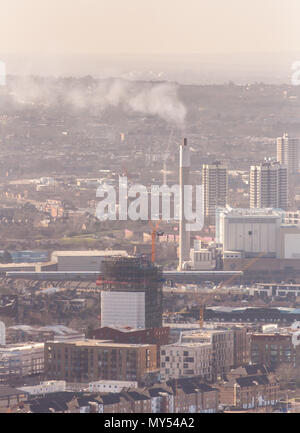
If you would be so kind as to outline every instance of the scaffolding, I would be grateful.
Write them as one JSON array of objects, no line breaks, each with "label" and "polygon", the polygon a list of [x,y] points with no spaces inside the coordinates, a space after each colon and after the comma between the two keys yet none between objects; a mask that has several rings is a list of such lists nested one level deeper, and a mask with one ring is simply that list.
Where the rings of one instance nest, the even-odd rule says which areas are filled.
[{"label": "scaffolding", "polygon": [[108,257],[103,260],[101,264],[101,275],[96,284],[100,286],[102,291],[135,292],[145,292],[145,328],[162,327],[162,290],[163,282],[162,269],[143,257]]},{"label": "scaffolding", "polygon": [[103,260],[101,264],[101,277],[97,282],[108,288],[110,286],[115,287],[119,286],[121,290],[150,289],[161,288],[163,283],[162,270],[143,257],[110,257]]}]

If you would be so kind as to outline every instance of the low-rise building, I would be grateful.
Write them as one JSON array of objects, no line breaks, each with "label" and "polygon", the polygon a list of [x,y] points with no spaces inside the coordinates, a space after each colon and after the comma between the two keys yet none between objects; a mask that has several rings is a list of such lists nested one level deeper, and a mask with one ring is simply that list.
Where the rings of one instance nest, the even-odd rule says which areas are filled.
[{"label": "low-rise building", "polygon": [[124,389],[133,388],[138,388],[138,382],[136,381],[124,381],[102,380],[98,380],[100,381],[91,382],[89,383],[88,388],[89,392],[101,392],[116,393],[120,392]]},{"label": "low-rise building", "polygon": [[172,380],[167,383],[157,384],[144,388],[130,388],[117,393],[64,392],[58,392],[45,396],[37,396],[26,401],[12,406],[10,411],[14,412],[37,413],[115,413],[120,414],[124,413],[128,414],[133,413],[212,413],[217,412],[219,401],[219,390],[203,383],[201,379],[196,377],[192,379],[184,379]]},{"label": "low-rise building", "polygon": [[231,408],[248,409],[253,409],[263,407],[274,406],[279,400],[279,383],[277,379],[273,374],[269,374],[267,369],[262,366],[249,365],[232,371],[228,374],[225,380],[217,385],[220,392],[220,404]]},{"label": "low-rise building", "polygon": [[24,391],[26,394],[31,395],[43,395],[51,393],[59,392],[67,390],[66,389],[66,382],[64,381],[45,381],[35,385],[29,386],[25,386],[19,387],[19,390]]},{"label": "low-rise building", "polygon": [[63,325],[52,325],[40,327],[36,326],[22,325],[15,325],[7,328],[7,343],[34,342],[44,342],[52,340],[61,341],[84,339],[85,335],[81,332],[67,327]]},{"label": "low-rise building", "polygon": [[0,385],[0,412],[6,411],[7,410],[9,411],[11,407],[12,407],[23,401],[27,400],[27,395],[24,391],[8,386],[4,385]]},{"label": "low-rise building", "polygon": [[255,285],[249,288],[249,295],[252,296],[257,295],[261,297],[288,297],[286,296],[293,297],[300,297],[300,284],[284,283],[256,283]]},{"label": "low-rise building", "polygon": [[156,347],[155,345],[139,344],[125,344],[99,340],[79,340],[61,343],[56,341],[45,343],[45,374],[48,379],[65,380],[68,382],[87,382],[101,380],[112,380],[137,381],[143,383],[150,381],[158,374]]},{"label": "low-rise building", "polygon": [[200,378],[195,377],[186,379],[172,380],[168,381],[166,384],[172,388],[174,397],[174,413],[214,413],[218,411],[219,399],[219,389],[202,382],[204,381]]}]

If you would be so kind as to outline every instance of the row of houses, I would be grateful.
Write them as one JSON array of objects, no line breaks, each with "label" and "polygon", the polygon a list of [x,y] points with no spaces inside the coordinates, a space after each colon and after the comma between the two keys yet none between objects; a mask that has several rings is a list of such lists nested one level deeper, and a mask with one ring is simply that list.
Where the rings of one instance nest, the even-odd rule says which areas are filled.
[{"label": "row of houses", "polygon": [[69,391],[51,392],[41,395],[32,396],[23,389],[16,389],[8,387],[0,386],[0,412],[44,413],[175,413],[214,413],[225,410],[241,410],[245,409],[258,410],[271,410],[279,401],[279,383],[275,375],[261,365],[248,365],[233,370],[221,381],[213,385],[206,383],[199,377],[176,379],[142,388],[124,388],[120,391],[114,392],[89,392],[85,391],[79,392]]},{"label": "row of houses", "polygon": [[178,381],[170,381],[163,384],[159,384],[146,388],[124,388],[121,392],[111,393],[69,392],[57,392],[41,396],[31,397],[24,399],[24,391],[20,390],[18,392],[23,398],[17,402],[18,398],[13,399],[13,404],[10,403],[11,397],[7,401],[7,409],[2,403],[2,412],[8,411],[12,412],[31,413],[145,413],[214,413],[218,411],[219,401],[219,391],[211,386],[202,382],[198,377],[194,379],[182,379]]}]

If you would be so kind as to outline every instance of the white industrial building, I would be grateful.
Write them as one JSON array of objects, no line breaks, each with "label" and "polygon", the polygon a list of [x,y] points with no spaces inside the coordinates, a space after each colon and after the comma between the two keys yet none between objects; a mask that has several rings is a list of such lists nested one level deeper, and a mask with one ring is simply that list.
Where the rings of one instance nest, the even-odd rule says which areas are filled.
[{"label": "white industrial building", "polygon": [[191,261],[186,264],[193,270],[211,270],[215,269],[216,265],[216,253],[215,249],[191,249],[190,253],[191,257]]},{"label": "white industrial building", "polygon": [[129,326],[133,328],[145,328],[145,292],[136,292],[106,291],[102,291],[101,296],[101,327],[122,326]]},{"label": "white industrial building", "polygon": [[281,238],[280,233],[281,227],[284,217],[284,212],[280,210],[268,209],[243,209],[217,208],[216,229],[216,242],[222,244],[224,254],[229,251],[232,252],[242,252],[245,257],[255,257],[261,253],[265,257],[276,258],[280,258],[281,254]]},{"label": "white industrial building", "polygon": [[300,259],[300,227],[298,226],[286,225],[282,225],[280,231],[281,250],[280,253],[281,258],[288,259]]},{"label": "white industrial building", "polygon": [[285,212],[281,210],[271,209],[229,209],[219,208],[217,211],[216,242],[223,244],[223,259],[238,259],[255,257],[260,255],[265,258],[274,258],[283,260],[300,259],[300,227],[296,225],[292,225],[286,224]]},{"label": "white industrial building", "polygon": [[65,271],[70,272],[75,271],[79,272],[96,271],[100,271],[101,263],[104,258],[109,257],[124,257],[128,256],[127,252],[123,250],[118,251],[116,250],[83,250],[81,251],[54,251],[52,254],[52,261],[57,263],[57,271]]}]

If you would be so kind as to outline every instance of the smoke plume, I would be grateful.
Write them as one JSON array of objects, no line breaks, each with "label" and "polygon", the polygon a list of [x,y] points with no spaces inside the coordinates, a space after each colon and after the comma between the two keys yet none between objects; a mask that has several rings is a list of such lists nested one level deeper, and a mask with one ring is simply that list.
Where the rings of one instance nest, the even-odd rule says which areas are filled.
[{"label": "smoke plume", "polygon": [[10,94],[13,98],[14,102],[18,104],[35,105],[41,105],[51,107],[57,105],[67,105],[76,110],[91,110],[95,113],[100,113],[110,107],[117,107],[125,111],[149,114],[158,116],[166,121],[179,127],[183,127],[185,122],[186,110],[185,105],[179,100],[178,93],[178,86],[173,83],[158,83],[126,81],[121,79],[95,80],[90,77],[86,77],[81,79],[58,79],[30,77],[19,77],[13,79],[8,86]]}]

